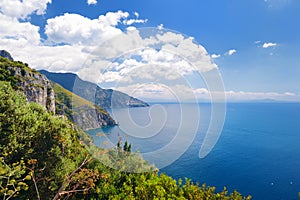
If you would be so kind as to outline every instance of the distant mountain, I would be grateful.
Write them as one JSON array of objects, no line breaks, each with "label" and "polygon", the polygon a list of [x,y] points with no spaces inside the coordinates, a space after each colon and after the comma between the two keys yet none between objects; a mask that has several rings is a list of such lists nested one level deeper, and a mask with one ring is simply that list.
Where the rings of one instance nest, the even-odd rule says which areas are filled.
[{"label": "distant mountain", "polygon": [[112,108],[135,107],[144,107],[149,106],[147,103],[121,92],[115,90],[109,89],[103,89],[96,84],[80,79],[76,74],[70,73],[57,73],[49,72],[45,70],[40,70],[41,73],[47,76],[47,78],[54,82],[59,84],[68,90],[89,101],[93,102],[97,105],[104,108]]}]

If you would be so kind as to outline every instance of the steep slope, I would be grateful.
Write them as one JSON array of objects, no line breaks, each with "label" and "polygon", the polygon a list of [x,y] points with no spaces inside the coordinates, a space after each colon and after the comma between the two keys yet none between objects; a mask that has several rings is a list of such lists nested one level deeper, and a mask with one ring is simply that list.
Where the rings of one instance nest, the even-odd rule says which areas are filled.
[{"label": "steep slope", "polygon": [[10,53],[5,50],[0,50],[0,56],[8,59],[11,61],[13,61],[13,59]]},{"label": "steep slope", "polygon": [[99,128],[105,126],[115,125],[115,122],[105,110],[76,95],[57,84],[53,84],[48,80],[46,76],[33,69],[30,68],[25,64],[19,61],[14,61],[8,52],[2,51],[2,55],[9,58],[0,57],[0,81],[8,81],[14,89],[23,92],[26,96],[28,102],[35,102],[43,106],[47,111],[61,115],[66,115],[69,119],[77,124],[79,128],[86,129]]},{"label": "steep slope", "polygon": [[56,103],[56,112],[61,115],[65,115],[79,126],[80,128],[85,129],[96,128],[106,126],[111,126],[116,124],[115,122],[107,112],[107,111],[75,94],[64,88],[60,85],[54,82],[54,87]]},{"label": "steep slope", "polygon": [[25,64],[19,61],[16,62],[0,56],[0,81],[10,81],[14,89],[21,91],[26,95],[27,101],[39,103],[41,105],[49,111],[55,113],[55,106],[54,91],[50,81],[46,77],[46,76],[30,68]]},{"label": "steep slope", "polygon": [[113,108],[132,107],[142,107],[149,106],[148,104],[140,100],[121,92],[109,89],[103,89],[97,85],[93,83],[80,79],[76,74],[70,73],[56,73],[50,72],[43,70],[39,71],[52,81],[58,83],[70,91],[92,102],[101,107],[106,108],[110,108],[115,107]]}]

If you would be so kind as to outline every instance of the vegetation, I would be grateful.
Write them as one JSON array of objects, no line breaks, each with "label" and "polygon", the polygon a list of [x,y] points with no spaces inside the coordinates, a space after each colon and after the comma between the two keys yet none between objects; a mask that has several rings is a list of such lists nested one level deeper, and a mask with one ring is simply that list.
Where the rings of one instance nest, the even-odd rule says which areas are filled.
[{"label": "vegetation", "polygon": [[107,111],[87,100],[79,96],[64,88],[60,85],[56,83],[54,83],[54,88],[56,104],[56,112],[60,114],[66,115],[67,117],[73,121],[72,118],[73,113],[72,112],[76,110],[78,111],[82,111],[82,109],[96,109],[98,113],[102,113],[106,115],[108,115]]},{"label": "vegetation", "polygon": [[[159,175],[157,171],[152,171],[145,161],[131,152],[131,145],[126,142],[123,147],[120,142],[116,148],[109,150],[100,149],[90,144],[89,148],[83,143],[91,143],[89,137],[79,130],[69,121],[65,118],[56,116],[47,112],[40,105],[33,103],[27,103],[23,94],[16,91],[6,82],[0,82],[0,198],[5,199],[246,199],[237,192],[228,194],[226,190],[216,193],[214,188],[196,184],[187,179],[184,184],[182,180],[177,181],[164,174]],[[122,169],[125,162],[130,162],[128,166],[143,169],[144,173],[130,173],[108,167],[97,159],[92,158],[91,151],[96,155],[104,155],[114,163],[115,168]]]},{"label": "vegetation", "polygon": [[23,80],[20,76],[16,75],[16,70],[19,69],[21,70],[21,74],[23,77],[26,73],[27,72],[32,75],[33,74],[38,73],[37,71],[28,67],[27,64],[25,64],[19,61],[12,61],[6,58],[0,56],[0,81],[9,81],[14,89],[18,89],[21,90],[23,89],[19,88],[20,82],[24,81]]}]

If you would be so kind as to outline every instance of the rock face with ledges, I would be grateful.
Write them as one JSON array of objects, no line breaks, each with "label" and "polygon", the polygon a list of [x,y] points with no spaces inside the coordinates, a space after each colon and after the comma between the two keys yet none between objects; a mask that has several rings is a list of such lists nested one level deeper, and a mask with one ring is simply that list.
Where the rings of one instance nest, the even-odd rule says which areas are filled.
[{"label": "rock face with ledges", "polygon": [[41,105],[50,112],[55,113],[55,102],[54,91],[51,83],[46,77],[46,76],[28,67],[23,63],[19,61],[18,62],[12,61],[7,58],[0,57],[0,80],[5,81],[10,81],[14,89],[24,92],[28,101],[31,102],[35,102]]}]

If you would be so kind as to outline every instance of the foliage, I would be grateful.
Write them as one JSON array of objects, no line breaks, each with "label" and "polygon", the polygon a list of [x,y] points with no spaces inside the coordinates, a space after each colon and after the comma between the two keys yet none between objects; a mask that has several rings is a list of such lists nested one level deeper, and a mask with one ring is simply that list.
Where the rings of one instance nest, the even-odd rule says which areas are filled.
[{"label": "foliage", "polygon": [[[95,111],[96,115],[106,116],[105,119],[108,125],[115,124],[115,122],[111,117],[106,110],[79,96],[64,88],[60,85],[56,83],[54,83],[55,100],[56,104],[56,113],[58,114],[67,116],[69,120],[70,120],[76,123],[79,127],[84,128],[85,126],[78,121],[76,121],[76,116],[79,116],[84,117],[85,115],[86,120],[88,120],[87,116],[87,112],[90,111]],[[98,116],[94,116],[94,120],[98,120]],[[91,120],[93,119],[88,119]]]},{"label": "foliage", "polygon": [[[79,135],[72,127],[69,122],[60,117],[54,116],[50,113],[46,112],[40,105],[33,103],[27,103],[24,96],[12,90],[10,86],[1,82],[0,87],[0,132],[1,136],[0,141],[0,157],[3,157],[5,163],[9,165],[13,163],[26,163],[26,170],[24,174],[20,173],[20,179],[29,174],[35,178],[40,193],[45,197],[50,197],[54,196],[55,192],[64,181],[65,177],[75,169],[80,164],[87,153],[84,147],[78,139]],[[24,192],[20,191],[19,196],[23,198],[30,196],[36,196],[36,189],[32,180],[24,182],[29,186],[28,191]]]},{"label": "foliage", "polygon": [[[137,153],[131,153],[131,145],[126,142],[122,149],[121,144],[116,148],[108,150],[97,148],[90,143],[89,147],[83,145],[80,138],[84,138],[86,144],[91,142],[85,133],[81,132],[64,117],[59,117],[47,112],[40,106],[34,103],[27,103],[24,96],[20,93],[13,90],[7,82],[0,82],[0,198],[5,199],[125,199],[226,199],[246,199],[235,191],[229,195],[226,189],[216,194],[215,188],[196,184],[187,179],[184,184],[182,180],[177,181],[164,174],[159,174],[153,166],[149,166]],[[140,173],[131,173],[127,171],[136,171],[140,169]],[[107,166],[110,162],[115,169]],[[93,159],[90,152],[98,159]],[[104,165],[101,159],[107,160]]]},{"label": "foliage", "polygon": [[28,67],[27,64],[25,64],[19,61],[12,61],[6,58],[0,56],[0,81],[9,81],[14,89],[18,89],[20,90],[23,88],[19,88],[19,86],[20,82],[24,81],[22,77],[17,75],[16,74],[16,70],[19,69],[21,70],[21,74],[23,77],[26,73],[33,74],[38,73],[35,70]]}]

